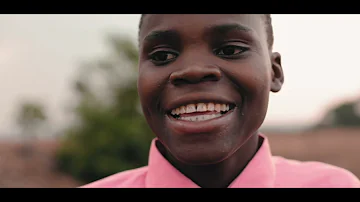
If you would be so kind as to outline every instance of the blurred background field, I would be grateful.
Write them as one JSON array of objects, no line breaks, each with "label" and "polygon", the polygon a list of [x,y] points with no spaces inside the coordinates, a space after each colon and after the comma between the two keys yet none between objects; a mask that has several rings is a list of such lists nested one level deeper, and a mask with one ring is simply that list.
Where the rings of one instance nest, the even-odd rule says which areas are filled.
[{"label": "blurred background field", "polygon": [[[146,165],[150,141],[154,137],[143,117],[139,105],[136,86],[137,64],[137,31],[139,15],[1,15],[0,26],[5,28],[0,37],[0,87],[2,94],[0,101],[0,187],[76,187],[121,171]],[[360,23],[360,15],[273,15],[273,23],[275,38],[274,49],[282,54],[285,74],[285,86],[279,94],[272,94],[268,114],[261,131],[269,137],[273,154],[300,160],[314,160],[329,163],[348,169],[360,177],[360,101],[360,81],[357,77],[360,73],[356,47],[360,46],[360,29],[355,25]],[[335,25],[343,30],[348,30],[346,33],[332,29]],[[341,42],[334,42],[334,38],[342,38]]]},{"label": "blurred background field", "polygon": [[[328,129],[311,132],[304,132],[297,134],[283,133],[285,134],[268,134],[274,155],[279,155],[290,158],[300,160],[313,160],[330,163],[347,169],[353,172],[356,176],[360,177],[360,167],[359,160],[360,147],[358,146],[360,141],[360,129],[336,128],[338,129]],[[83,185],[86,181],[75,179],[69,174],[59,171],[56,166],[55,152],[61,145],[55,141],[42,141],[34,144],[35,152],[30,156],[24,156],[21,152],[21,144],[7,143],[1,143],[0,148],[1,159],[0,176],[1,180],[0,187],[52,187],[56,188],[67,187],[75,187]]]}]

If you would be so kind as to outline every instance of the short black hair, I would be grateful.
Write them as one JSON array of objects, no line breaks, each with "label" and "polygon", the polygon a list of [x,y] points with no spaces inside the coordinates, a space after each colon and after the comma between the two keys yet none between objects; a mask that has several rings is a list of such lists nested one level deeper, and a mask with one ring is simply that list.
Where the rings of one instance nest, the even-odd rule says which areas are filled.
[{"label": "short black hair", "polygon": [[[263,14],[265,26],[266,26],[267,37],[267,41],[269,49],[272,49],[274,41],[274,39],[272,23],[271,15],[269,14]],[[143,20],[146,14],[141,14],[141,16],[139,24],[139,33],[143,23]]]}]

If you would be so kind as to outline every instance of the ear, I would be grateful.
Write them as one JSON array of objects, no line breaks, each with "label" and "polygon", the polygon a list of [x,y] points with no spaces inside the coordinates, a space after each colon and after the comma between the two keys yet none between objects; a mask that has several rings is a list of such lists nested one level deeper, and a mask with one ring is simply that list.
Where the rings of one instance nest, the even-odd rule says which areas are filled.
[{"label": "ear", "polygon": [[271,75],[272,80],[271,83],[271,91],[275,93],[280,91],[284,82],[284,75],[283,70],[281,64],[281,56],[279,53],[275,52],[274,51],[271,55],[272,72]]}]

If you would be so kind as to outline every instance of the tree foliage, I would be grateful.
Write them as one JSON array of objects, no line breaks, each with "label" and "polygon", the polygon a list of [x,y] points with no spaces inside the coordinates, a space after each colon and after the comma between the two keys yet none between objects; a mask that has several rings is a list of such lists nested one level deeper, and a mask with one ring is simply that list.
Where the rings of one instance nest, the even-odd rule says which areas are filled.
[{"label": "tree foliage", "polygon": [[319,125],[318,127],[360,127],[360,101],[354,100],[356,101],[351,101],[345,102],[329,110],[324,117],[322,121]]},{"label": "tree foliage", "polygon": [[71,174],[76,178],[86,183],[99,179],[118,172],[146,165],[150,143],[153,137],[152,133],[145,120],[140,109],[140,105],[137,90],[136,80],[138,56],[137,49],[130,39],[122,36],[117,37],[110,37],[109,43],[111,52],[107,58],[95,61],[91,61],[82,67],[78,78],[74,83],[74,91],[79,99],[74,109],[77,118],[77,122],[67,129],[65,133],[61,148],[58,153],[58,164],[60,169]]},{"label": "tree foliage", "polygon": [[47,118],[45,114],[45,110],[42,104],[37,102],[31,101],[26,101],[21,104],[17,113],[16,120],[17,125],[20,127],[22,135],[26,138],[32,138],[36,136],[37,135],[37,131],[41,125],[45,122]]}]

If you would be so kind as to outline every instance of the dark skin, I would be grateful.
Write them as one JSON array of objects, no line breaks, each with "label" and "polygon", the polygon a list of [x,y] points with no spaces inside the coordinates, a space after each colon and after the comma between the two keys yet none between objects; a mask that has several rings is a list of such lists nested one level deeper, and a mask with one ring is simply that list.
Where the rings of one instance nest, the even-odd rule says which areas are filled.
[{"label": "dark skin", "polygon": [[[270,92],[279,92],[284,81],[280,54],[273,52],[267,43],[267,38],[264,21],[261,15],[233,15],[229,14],[221,15],[172,15],[145,15],[139,35],[139,52],[140,50],[138,89],[143,111],[149,125],[158,138],[157,147],[167,160],[182,173],[201,187],[227,187],[241,172],[254,155],[261,144],[258,131],[266,116]],[[202,122],[180,121],[170,116],[170,111],[178,106],[200,102],[226,103],[232,106],[231,110],[219,118]]]}]

